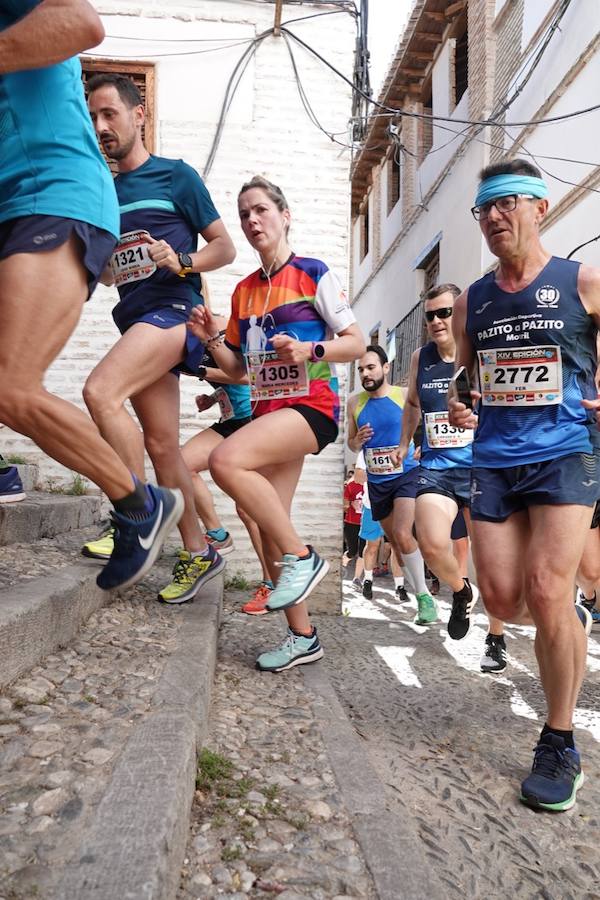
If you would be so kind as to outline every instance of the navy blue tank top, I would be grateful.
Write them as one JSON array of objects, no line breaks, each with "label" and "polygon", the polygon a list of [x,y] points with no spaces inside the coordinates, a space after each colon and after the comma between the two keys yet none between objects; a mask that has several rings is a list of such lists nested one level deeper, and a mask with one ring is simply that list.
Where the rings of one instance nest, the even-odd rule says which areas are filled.
[{"label": "navy blue tank top", "polygon": [[419,353],[417,377],[417,389],[422,411],[423,437],[421,451],[421,466],[430,469],[446,469],[456,467],[470,467],[472,463],[472,444],[473,434],[471,430],[457,428],[449,424],[447,396],[449,383],[454,373],[454,363],[441,360],[436,343],[432,341],[422,347]]},{"label": "navy blue tank top", "polygon": [[552,257],[533,282],[521,291],[510,293],[499,288],[491,272],[472,285],[468,292],[466,329],[476,353],[482,399],[473,447],[473,465],[500,468],[544,461],[579,452],[591,453],[599,441],[594,415],[581,405],[581,399],[596,399],[595,375],[597,364],[595,323],[582,304],[577,287],[579,262]]}]

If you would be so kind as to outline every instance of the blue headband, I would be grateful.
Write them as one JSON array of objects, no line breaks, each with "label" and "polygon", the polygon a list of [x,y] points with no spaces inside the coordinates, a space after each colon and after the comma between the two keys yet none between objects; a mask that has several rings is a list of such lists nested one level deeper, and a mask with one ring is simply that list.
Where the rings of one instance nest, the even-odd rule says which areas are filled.
[{"label": "blue headband", "polygon": [[479,186],[474,205],[479,206],[491,200],[510,195],[529,194],[540,199],[546,197],[548,192],[547,183],[541,178],[515,174],[501,174],[485,179]]}]

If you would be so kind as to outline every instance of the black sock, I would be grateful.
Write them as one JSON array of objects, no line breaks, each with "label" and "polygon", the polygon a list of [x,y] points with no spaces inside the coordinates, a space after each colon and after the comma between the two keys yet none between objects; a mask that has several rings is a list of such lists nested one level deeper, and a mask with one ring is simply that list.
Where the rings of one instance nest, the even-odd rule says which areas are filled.
[{"label": "black sock", "polygon": [[135,487],[133,492],[118,500],[113,501],[113,505],[118,512],[132,518],[140,518],[151,512],[148,493],[145,485],[134,477]]},{"label": "black sock", "polygon": [[305,638],[314,637],[316,634],[316,630],[314,626],[312,626],[310,635],[307,635],[297,631],[294,629],[290,627],[290,629],[295,636],[302,637],[307,637]]},{"label": "black sock", "polygon": [[541,739],[547,734],[554,734],[564,739],[566,747],[571,749],[575,749],[573,730],[565,731],[550,727],[546,723],[543,727],[540,737]]},{"label": "black sock", "polygon": [[490,632],[489,631],[488,635],[494,642],[503,644],[505,643],[504,638],[504,634],[496,635]]},{"label": "black sock", "polygon": [[[596,590],[595,592],[594,590],[592,598],[588,598],[582,593],[582,602],[592,605],[595,605],[596,601]],[[1,461],[0,460],[0,469],[2,465]]]}]

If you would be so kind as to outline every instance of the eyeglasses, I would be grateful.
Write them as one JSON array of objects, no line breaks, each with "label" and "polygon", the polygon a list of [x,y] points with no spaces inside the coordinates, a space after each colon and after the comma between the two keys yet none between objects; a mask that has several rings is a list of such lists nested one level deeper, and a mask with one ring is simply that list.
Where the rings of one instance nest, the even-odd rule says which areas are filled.
[{"label": "eyeglasses", "polygon": [[506,213],[514,211],[517,206],[517,202],[519,198],[528,199],[535,199],[532,195],[516,194],[497,198],[488,202],[471,208],[472,215],[477,222],[487,218],[492,208],[495,207],[499,213]]},{"label": "eyeglasses", "polygon": [[452,307],[437,308],[439,309],[429,310],[425,311],[425,317],[428,323],[433,322],[436,317],[440,319],[447,319],[452,315],[453,309]]}]

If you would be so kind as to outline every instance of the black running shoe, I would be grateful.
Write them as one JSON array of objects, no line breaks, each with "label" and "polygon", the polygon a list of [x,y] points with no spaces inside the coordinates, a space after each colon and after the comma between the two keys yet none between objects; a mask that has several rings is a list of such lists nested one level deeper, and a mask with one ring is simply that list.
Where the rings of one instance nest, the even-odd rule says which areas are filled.
[{"label": "black running shoe", "polygon": [[505,671],[507,665],[507,656],[505,642],[503,636],[499,636],[487,634],[485,644],[485,650],[480,662],[481,672],[495,674]]},{"label": "black running shoe", "polygon": [[402,603],[406,603],[410,602],[410,598],[404,586],[398,586],[395,592],[398,602]]},{"label": "black running shoe", "polygon": [[363,597],[370,600],[373,596],[373,592],[372,587],[373,583],[372,580],[364,579],[362,586],[362,593]]},{"label": "black running shoe", "polygon": [[468,580],[464,579],[464,588],[453,594],[452,610],[448,624],[448,634],[454,640],[463,640],[468,634],[471,627],[471,613],[474,606],[478,599],[479,593],[476,587],[470,584]]}]

